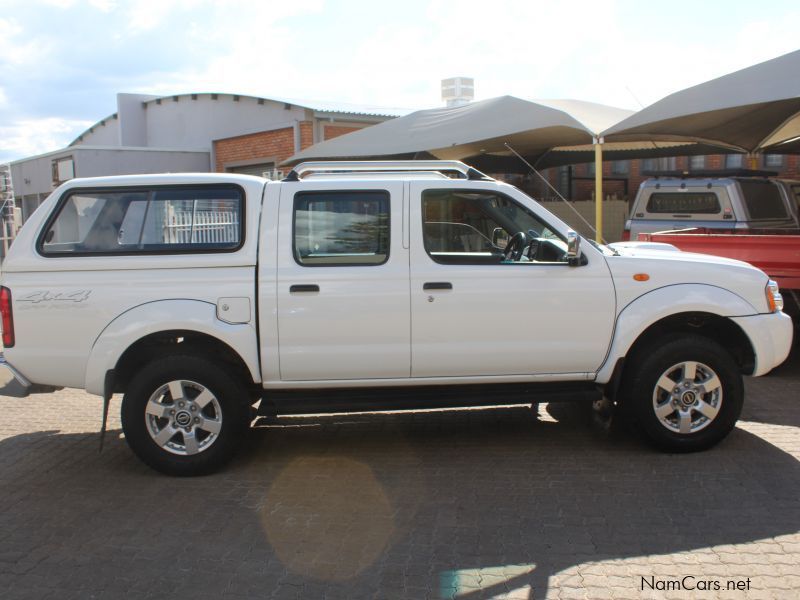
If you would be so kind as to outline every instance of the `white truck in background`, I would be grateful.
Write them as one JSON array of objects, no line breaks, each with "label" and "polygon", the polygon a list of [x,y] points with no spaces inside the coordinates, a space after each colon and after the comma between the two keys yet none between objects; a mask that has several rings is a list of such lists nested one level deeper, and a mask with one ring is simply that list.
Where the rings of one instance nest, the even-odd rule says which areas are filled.
[{"label": "white truck in background", "polygon": [[193,475],[216,470],[233,456],[255,414],[286,414],[605,399],[625,409],[652,443],[668,451],[699,451],[720,442],[734,426],[743,406],[743,375],[762,376],[788,357],[793,331],[776,285],[760,270],[735,260],[637,247],[616,249],[585,242],[532,198],[461,163],[445,161],[302,163],[280,182],[233,174],[144,175],[71,180],[54,191],[23,227],[4,262],[0,291],[5,365],[27,393],[58,387],[81,388],[108,399],[122,392],[122,425],[128,445],[149,466],[172,475]]}]

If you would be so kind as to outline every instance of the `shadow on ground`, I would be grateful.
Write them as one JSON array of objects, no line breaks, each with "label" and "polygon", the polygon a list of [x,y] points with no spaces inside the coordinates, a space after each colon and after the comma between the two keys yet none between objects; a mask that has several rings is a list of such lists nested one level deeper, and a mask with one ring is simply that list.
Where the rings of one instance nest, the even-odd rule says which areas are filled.
[{"label": "shadow on ground", "polygon": [[[254,429],[242,457],[217,476],[178,480],[152,473],[131,455],[117,431],[111,431],[105,453],[97,455],[97,435],[44,432],[15,436],[0,442],[0,588],[23,597],[162,597],[172,596],[287,598],[431,597],[487,598],[530,587],[532,597],[543,597],[551,576],[574,565],[591,561],[682,552],[704,547],[744,543],[800,531],[800,466],[795,458],[740,428],[716,449],[697,455],[658,455],[631,438],[612,439],[587,431],[580,409],[552,411],[560,420],[536,421],[527,408],[515,407],[481,410],[282,419]],[[632,596],[638,580],[627,574]]]}]

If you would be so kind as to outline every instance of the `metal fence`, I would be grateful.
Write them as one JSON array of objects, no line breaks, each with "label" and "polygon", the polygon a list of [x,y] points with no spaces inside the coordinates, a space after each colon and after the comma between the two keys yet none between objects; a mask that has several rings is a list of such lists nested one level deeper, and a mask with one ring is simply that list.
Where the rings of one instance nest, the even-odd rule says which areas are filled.
[{"label": "metal fence", "polygon": [[215,243],[236,243],[239,238],[239,228],[238,213],[234,211],[195,211],[191,212],[175,211],[169,215],[168,222],[164,232],[165,243],[185,244],[194,243],[198,244]]}]

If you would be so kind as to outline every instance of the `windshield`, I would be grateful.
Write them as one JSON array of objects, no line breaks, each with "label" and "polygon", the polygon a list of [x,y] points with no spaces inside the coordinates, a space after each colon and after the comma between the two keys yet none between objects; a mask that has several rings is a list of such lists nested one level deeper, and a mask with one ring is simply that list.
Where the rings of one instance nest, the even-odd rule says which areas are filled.
[{"label": "windshield", "polygon": [[601,244],[590,238],[584,238],[583,236],[579,236],[584,240],[591,244],[592,246],[601,251],[604,255],[611,256],[619,256],[620,254],[618,251],[604,244]]}]

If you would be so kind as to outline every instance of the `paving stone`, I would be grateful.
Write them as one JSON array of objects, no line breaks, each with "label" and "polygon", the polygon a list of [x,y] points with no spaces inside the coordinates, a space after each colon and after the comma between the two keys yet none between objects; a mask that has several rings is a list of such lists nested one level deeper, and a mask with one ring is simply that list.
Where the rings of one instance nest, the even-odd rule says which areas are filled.
[{"label": "paving stone", "polygon": [[[0,597],[5,598],[163,598],[177,595],[236,599],[295,598],[509,598],[515,600],[535,598],[800,598],[800,357],[795,353],[788,364],[766,377],[746,380],[747,396],[742,420],[724,443],[705,453],[667,456],[648,449],[632,434],[595,435],[588,426],[584,406],[542,405],[537,423],[526,407],[342,416],[280,418],[253,431],[244,454],[219,474],[195,479],[174,479],[152,472],[132,455],[121,436],[118,396],[113,399],[105,450],[97,453],[101,400],[73,389],[21,399],[0,396]],[[686,577],[752,582],[749,592],[710,592],[643,589],[643,581],[666,582]]]}]

